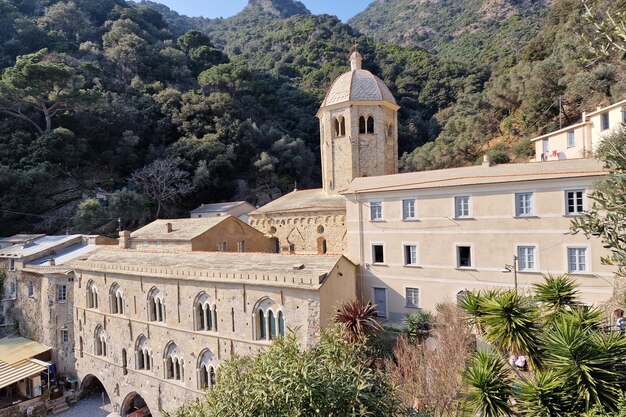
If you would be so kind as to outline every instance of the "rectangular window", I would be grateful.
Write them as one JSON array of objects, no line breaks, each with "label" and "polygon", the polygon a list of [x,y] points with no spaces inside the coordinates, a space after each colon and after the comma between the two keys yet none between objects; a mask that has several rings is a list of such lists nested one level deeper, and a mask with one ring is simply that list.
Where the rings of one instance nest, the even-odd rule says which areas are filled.
[{"label": "rectangular window", "polygon": [[549,144],[549,140],[548,139],[544,139],[543,141],[542,139],[542,149],[544,154],[548,154],[550,150]]},{"label": "rectangular window", "polygon": [[65,285],[58,285],[57,288],[57,301],[66,301],[67,297],[67,286]]},{"label": "rectangular window", "polygon": [[587,272],[587,267],[586,254],[587,250],[586,248],[575,247],[573,248],[568,248],[568,272]]},{"label": "rectangular window", "polygon": [[455,199],[455,217],[459,218],[470,217],[470,196],[456,196]]},{"label": "rectangular window", "polygon": [[222,242],[218,243],[218,251],[225,252],[227,251],[227,242]]},{"label": "rectangular window", "polygon": [[416,219],[415,208],[415,199],[405,199],[407,200],[402,200],[402,207],[403,219],[406,220]]},{"label": "rectangular window", "polygon": [[568,148],[573,147],[575,147],[575,131],[573,130],[567,132],[567,144]]},{"label": "rectangular window", "polygon": [[16,292],[16,285],[15,281],[11,281],[10,283],[9,281],[9,296],[14,297]]},{"label": "rectangular window", "polygon": [[406,244],[408,245],[404,245],[404,264],[407,265],[416,265],[418,264],[417,255],[417,246],[413,244]]},{"label": "rectangular window", "polygon": [[472,267],[471,250],[471,246],[457,246],[457,267],[461,268],[468,267]]},{"label": "rectangular window", "polygon": [[581,214],[584,210],[584,190],[569,190],[565,192],[566,215],[570,215]]},{"label": "rectangular window", "polygon": [[520,216],[530,216],[534,214],[533,205],[533,192],[526,192],[524,193],[515,193],[515,215],[519,217]]},{"label": "rectangular window", "polygon": [[142,243],[143,248],[144,247],[148,247],[149,246],[149,242],[146,240],[145,239]]},{"label": "rectangular window", "polygon": [[241,241],[237,242],[237,248],[238,252],[245,252],[245,241]]},{"label": "rectangular window", "polygon": [[382,202],[371,202],[370,205],[370,217],[371,221],[382,220],[383,216],[382,215]]},{"label": "rectangular window", "polygon": [[376,313],[378,317],[387,317],[387,303],[386,294],[387,290],[384,288],[374,288],[374,303],[376,307]]},{"label": "rectangular window", "polygon": [[62,329],[61,332],[61,338],[63,343],[68,343],[69,341],[69,333],[67,329]]},{"label": "rectangular window", "polygon": [[34,295],[34,283],[32,281],[28,281],[27,285],[28,287],[28,295],[29,297],[33,297]]},{"label": "rectangular window", "polygon": [[601,130],[603,131],[609,129],[609,113],[607,112],[601,114]]},{"label": "rectangular window", "polygon": [[162,245],[162,241],[161,240],[157,240],[156,242],[156,246],[159,247],[163,246]]},{"label": "rectangular window", "polygon": [[518,270],[521,271],[531,270],[535,270],[535,246],[518,246]]},{"label": "rectangular window", "polygon": [[372,244],[372,263],[376,264],[380,264],[384,263],[384,249],[383,245],[378,244],[374,244],[373,246]]},{"label": "rectangular window", "polygon": [[15,271],[15,259],[9,259],[9,271]]},{"label": "rectangular window", "polygon": [[405,296],[406,300],[406,307],[415,308],[419,308],[419,289],[415,288],[406,288]]}]

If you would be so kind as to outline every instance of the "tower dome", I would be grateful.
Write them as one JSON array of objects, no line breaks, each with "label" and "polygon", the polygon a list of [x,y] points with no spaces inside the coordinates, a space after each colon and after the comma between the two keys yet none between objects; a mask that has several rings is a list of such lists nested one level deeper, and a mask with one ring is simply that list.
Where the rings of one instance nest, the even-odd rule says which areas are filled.
[{"label": "tower dome", "polygon": [[371,73],[370,71],[362,69],[362,55],[356,51],[350,56],[351,70],[338,77],[334,82],[326,95],[321,107],[325,107],[350,101],[386,101],[395,105],[397,104],[391,92],[381,79]]}]

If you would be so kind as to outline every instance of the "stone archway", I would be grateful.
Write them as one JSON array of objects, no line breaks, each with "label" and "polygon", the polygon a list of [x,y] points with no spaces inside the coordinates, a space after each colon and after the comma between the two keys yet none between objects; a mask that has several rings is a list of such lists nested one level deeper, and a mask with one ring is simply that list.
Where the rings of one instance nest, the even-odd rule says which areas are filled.
[{"label": "stone archway", "polygon": [[81,398],[82,398],[103,393],[109,398],[110,398],[106,389],[103,383],[99,378],[92,374],[89,374],[83,378],[80,385],[80,394]]},{"label": "stone archway", "polygon": [[120,417],[148,417],[152,416],[152,415],[144,399],[137,392],[133,391],[127,395],[122,403],[120,411]]}]

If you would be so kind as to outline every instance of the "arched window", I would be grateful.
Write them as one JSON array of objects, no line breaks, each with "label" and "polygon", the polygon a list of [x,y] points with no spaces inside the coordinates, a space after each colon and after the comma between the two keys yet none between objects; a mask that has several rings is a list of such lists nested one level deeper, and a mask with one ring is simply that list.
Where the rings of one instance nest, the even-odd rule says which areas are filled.
[{"label": "arched window", "polygon": [[95,329],[94,334],[94,354],[97,356],[102,356],[107,357],[107,350],[106,333],[103,329],[101,325],[97,325]]},{"label": "arched window", "polygon": [[87,308],[92,308],[97,309],[98,307],[98,295],[97,288],[92,280],[91,280],[87,283],[86,290]]},{"label": "arched window", "polygon": [[193,309],[194,309],[194,330],[199,331],[218,331],[217,322],[217,310],[216,305],[206,293],[202,291],[196,298]]},{"label": "arched window", "polygon": [[388,125],[387,128],[387,136],[391,137],[392,135],[393,137],[393,127],[392,125]]},{"label": "arched window", "polygon": [[285,323],[284,314],[280,305],[271,299],[266,297],[260,300],[255,307],[253,314],[253,322],[257,324],[254,329],[255,333],[253,337],[257,340],[272,340],[279,336],[284,336],[285,332]]},{"label": "arched window", "polygon": [[164,297],[157,288],[152,288],[149,293],[147,303],[148,317],[148,321],[165,322],[166,316]]},{"label": "arched window", "polygon": [[361,134],[365,134],[366,132],[366,120],[364,116],[361,116],[359,119],[359,133]]},{"label": "arched window", "polygon": [[323,237],[318,237],[317,242],[318,255],[319,254],[326,254],[327,252],[327,242],[325,238]]},{"label": "arched window", "polygon": [[340,135],[340,123],[338,119],[337,118],[333,118],[333,137],[339,137]]},{"label": "arched window", "polygon": [[138,370],[144,370],[148,371],[153,369],[153,363],[152,350],[148,346],[148,342],[146,336],[140,335],[137,340],[135,344],[135,368]]},{"label": "arched window", "polygon": [[109,293],[109,298],[111,314],[124,314],[124,304],[122,291],[118,284],[114,283],[111,287]]},{"label": "arched window", "polygon": [[165,378],[168,379],[181,381],[184,380],[184,362],[183,357],[179,350],[177,346],[174,342],[171,342],[166,346],[164,358]]},{"label": "arched window", "polygon": [[346,132],[346,124],[344,116],[339,118],[340,122],[340,135],[338,135],[342,137],[345,136]]},{"label": "arched window", "polygon": [[216,368],[217,368],[215,355],[208,349],[207,349],[199,356],[197,369],[198,375],[198,387],[201,389],[211,388],[215,386],[216,382]]},{"label": "arched window", "polygon": [[373,134],[374,132],[374,118],[370,116],[367,120],[367,133],[369,134]]}]

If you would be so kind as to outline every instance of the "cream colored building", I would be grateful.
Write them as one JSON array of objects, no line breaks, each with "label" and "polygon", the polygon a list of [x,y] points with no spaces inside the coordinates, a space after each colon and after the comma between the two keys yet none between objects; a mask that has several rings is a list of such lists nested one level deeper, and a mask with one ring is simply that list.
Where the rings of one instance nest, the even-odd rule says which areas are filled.
[{"label": "cream colored building", "polygon": [[[598,303],[610,298],[613,288],[612,268],[601,264],[600,257],[607,254],[600,241],[569,233],[571,221],[589,207],[588,193],[593,189],[593,183],[607,174],[593,158],[552,162],[469,167],[355,179],[344,194],[347,201],[348,256],[360,265],[358,278],[362,289],[362,297],[377,304],[380,317],[399,323],[406,314],[419,309],[434,311],[438,303],[455,300],[463,291],[499,288],[514,288],[516,275],[520,291],[529,291],[534,283],[540,282],[544,274],[570,274],[580,286],[581,298],[587,303]],[[503,272],[507,263],[511,272]]]},{"label": "cream colored building", "polygon": [[[216,382],[215,375],[220,363],[236,354],[242,355],[253,354],[268,347],[274,338],[295,330],[302,346],[310,346],[318,340],[321,329],[329,323],[340,303],[356,296],[356,266],[342,255],[299,255],[258,253],[257,249],[273,241],[250,227],[240,228],[240,221],[230,216],[217,219],[181,219],[155,222],[131,234],[123,233],[119,248],[99,250],[74,262],[73,266],[77,277],[74,290],[75,312],[76,369],[83,389],[97,380],[103,384],[116,412],[124,417],[138,407],[147,407],[153,416],[160,416],[165,411],[173,412],[185,401],[195,399]],[[223,241],[236,243],[242,239],[241,230],[246,231],[244,251],[223,251],[212,243]],[[193,243],[200,236],[213,251],[196,250]],[[162,237],[163,229],[179,233],[170,243]],[[143,240],[152,241],[160,236],[162,245],[143,246]],[[189,241],[183,245],[183,234]]]},{"label": "cream colored building", "polygon": [[531,140],[535,146],[536,161],[549,161],[590,157],[604,137],[618,129],[626,122],[626,99],[589,113],[583,113],[581,122],[535,138]]}]

